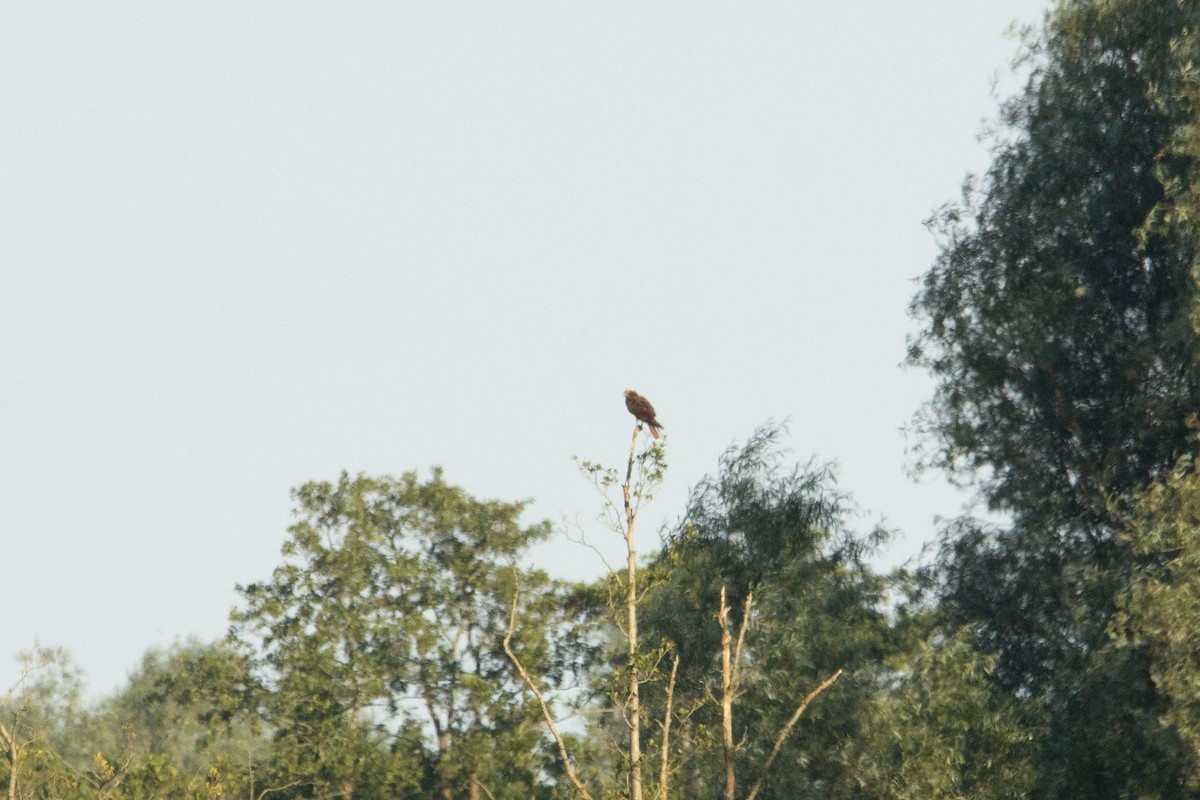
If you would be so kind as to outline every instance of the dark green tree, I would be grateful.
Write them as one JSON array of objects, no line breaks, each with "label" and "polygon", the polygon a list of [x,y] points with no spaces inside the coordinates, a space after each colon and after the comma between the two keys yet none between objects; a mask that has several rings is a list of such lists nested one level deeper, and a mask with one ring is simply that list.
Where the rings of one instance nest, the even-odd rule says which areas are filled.
[{"label": "dark green tree", "polygon": [[924,329],[911,345],[910,362],[932,370],[939,384],[918,425],[933,441],[925,460],[976,486],[987,505],[1011,519],[1000,526],[960,518],[946,529],[939,564],[948,626],[971,625],[980,649],[997,657],[993,678],[1000,686],[1046,711],[1048,724],[1037,751],[1035,797],[1184,796],[1186,767],[1178,736],[1158,723],[1163,701],[1152,683],[1145,649],[1113,646],[1108,634],[1115,598],[1130,582],[1135,563],[1108,501],[1163,476],[1190,446],[1185,423],[1200,401],[1197,340],[1190,322],[1195,295],[1192,240],[1168,224],[1164,176],[1189,174],[1186,149],[1173,146],[1189,118],[1175,88],[1180,84],[1178,49],[1200,17],[1200,5],[1190,0],[1073,1],[1061,3],[1027,51],[1030,74],[1024,91],[1004,106],[988,173],[934,219],[942,250],[911,307]]}]

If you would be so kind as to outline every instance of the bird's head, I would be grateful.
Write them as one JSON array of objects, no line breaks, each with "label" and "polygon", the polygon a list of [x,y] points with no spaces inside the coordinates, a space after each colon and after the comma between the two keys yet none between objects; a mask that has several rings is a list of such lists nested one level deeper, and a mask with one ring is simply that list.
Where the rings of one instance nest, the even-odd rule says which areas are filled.
[{"label": "bird's head", "polygon": [[626,389],[624,392],[624,397],[630,398],[638,395],[634,390],[630,389]]}]

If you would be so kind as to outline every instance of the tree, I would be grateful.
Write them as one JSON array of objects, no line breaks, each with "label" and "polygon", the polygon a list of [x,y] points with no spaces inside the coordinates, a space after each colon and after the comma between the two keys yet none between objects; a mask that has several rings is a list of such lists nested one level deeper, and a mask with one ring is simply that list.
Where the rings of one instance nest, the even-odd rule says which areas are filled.
[{"label": "tree", "polygon": [[575,642],[566,619],[568,588],[551,582],[543,573],[515,566],[529,545],[547,535],[547,524],[521,525],[524,504],[477,500],[444,481],[436,469],[428,483],[409,472],[397,479],[341,476],[337,483],[310,483],[295,491],[299,517],[284,548],[285,561],[269,581],[242,588],[246,605],[234,613],[236,639],[251,653],[258,711],[274,738],[273,780],[300,779],[315,792],[363,799],[426,792],[444,797],[524,798],[539,781],[545,760],[541,731],[502,647],[512,595],[518,582],[540,596],[557,598],[528,609],[517,637],[523,657],[552,682],[570,676]]},{"label": "tree", "polygon": [[267,744],[252,715],[245,710],[248,663],[224,642],[205,644],[193,641],[168,647],[148,650],[122,689],[99,701],[65,728],[58,746],[65,758],[76,764],[92,766],[98,752],[106,763],[120,765],[119,798],[185,797],[210,795],[215,781],[230,795],[244,797],[272,787],[256,783],[256,774],[264,768]]},{"label": "tree", "polygon": [[1140,790],[1168,798],[1185,793],[1179,741],[1156,722],[1162,699],[1154,690],[1144,649],[1111,647],[1107,632],[1116,596],[1131,579],[1133,560],[1108,501],[1162,477],[1189,447],[1185,419],[1200,403],[1200,358],[1190,318],[1196,295],[1191,273],[1196,246],[1175,227],[1154,223],[1167,215],[1164,175],[1189,175],[1186,149],[1173,145],[1187,120],[1185,103],[1164,100],[1163,91],[1180,86],[1178,50],[1200,9],[1196,2],[1147,0],[1073,1],[1061,4],[1028,52],[1031,73],[1024,91],[1003,108],[992,165],[980,182],[969,182],[962,202],[945,208],[934,220],[942,250],[911,307],[924,329],[911,345],[909,363],[929,368],[940,382],[918,423],[934,444],[924,460],[977,487],[983,500],[1012,521],[996,527],[961,518],[946,529],[939,563],[949,629],[970,625],[983,652],[998,656],[992,679],[1016,696],[1033,699],[1049,713],[1038,753],[1036,797],[1114,797]]},{"label": "tree", "polygon": [[126,747],[129,735],[134,736],[140,756],[156,755],[183,775],[206,776],[213,767],[253,763],[264,742],[241,709],[244,693],[220,695],[221,690],[228,693],[237,686],[234,675],[245,676],[246,665],[224,643],[204,644],[192,641],[167,648],[153,648],[145,653],[138,668],[131,672],[126,686],[97,703],[68,735],[82,744],[88,757],[98,751],[112,755]]},{"label": "tree", "polygon": [[1184,422],[1200,393],[1192,360],[1197,345],[1187,318],[1194,290],[1189,274],[1193,254],[1168,237],[1137,234],[1165,194],[1155,170],[1174,128],[1150,89],[1170,79],[1170,44],[1196,15],[1178,3],[1131,0],[1113,3],[1065,3],[1029,56],[1035,63],[1026,91],[1004,107],[992,166],[982,182],[969,181],[963,202],[945,207],[932,221],[941,238],[941,252],[911,307],[925,327],[910,347],[910,362],[932,370],[940,384],[920,423],[938,444],[928,461],[980,486],[988,503],[1033,524],[1077,527],[1084,543],[1102,549],[1106,523],[1105,493],[1138,486],[1169,469],[1186,445]]}]

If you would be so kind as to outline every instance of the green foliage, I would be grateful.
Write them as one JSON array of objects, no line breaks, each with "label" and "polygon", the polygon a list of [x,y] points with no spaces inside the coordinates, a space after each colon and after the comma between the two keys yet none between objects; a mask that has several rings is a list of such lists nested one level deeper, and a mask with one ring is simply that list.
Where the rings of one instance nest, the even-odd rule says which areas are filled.
[{"label": "green foliage", "polygon": [[1170,467],[1184,445],[1184,420],[1200,394],[1192,358],[1197,346],[1188,321],[1192,288],[1188,273],[1192,257],[1171,238],[1135,236],[1164,194],[1155,169],[1174,128],[1149,90],[1169,79],[1169,44],[1195,17],[1175,2],[1066,3],[1044,33],[1026,91],[1006,105],[991,169],[980,182],[969,182],[962,202],[943,209],[932,221],[942,240],[941,253],[911,307],[925,327],[912,346],[910,360],[943,378],[922,422],[940,446],[929,460],[982,485],[989,504],[1043,525],[1094,524],[1105,519],[1103,492],[1136,487]]},{"label": "green foliage", "polygon": [[63,650],[36,646],[17,655],[20,666],[19,678],[0,696],[0,786],[13,789],[18,796],[53,796],[72,783],[69,764],[55,754],[55,744],[65,739],[73,721],[82,711],[79,674]]},{"label": "green foliage", "polygon": [[1014,700],[997,691],[988,678],[996,660],[973,649],[971,631],[961,630],[948,637],[934,636],[916,651],[888,661],[894,669],[884,689],[876,693],[867,713],[864,756],[858,765],[858,777],[869,796],[899,800],[977,800],[1028,797],[1034,781],[1032,731]]}]

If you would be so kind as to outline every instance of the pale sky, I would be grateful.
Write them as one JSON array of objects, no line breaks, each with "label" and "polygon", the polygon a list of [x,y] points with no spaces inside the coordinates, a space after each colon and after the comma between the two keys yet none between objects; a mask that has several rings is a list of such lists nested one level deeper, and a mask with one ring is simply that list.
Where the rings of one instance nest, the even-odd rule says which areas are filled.
[{"label": "pale sky", "polygon": [[[882,517],[904,532],[881,563],[909,559],[966,500],[934,475],[913,484],[902,428],[933,387],[927,375],[903,369],[908,301],[937,250],[922,221],[989,162],[977,135],[997,106],[990,87],[1017,50],[1008,24],[1037,22],[1048,3],[1028,0],[864,0],[841,2],[345,2],[90,3],[6,0],[0,13],[0,679],[15,674],[14,656],[36,640],[70,650],[94,695],[118,687],[148,647],[223,635],[237,584],[269,578],[291,517],[290,487],[350,471],[385,475],[442,465],[448,480],[480,498],[535,499],[530,518],[592,520],[599,509],[570,456],[620,463],[631,427],[620,392],[632,386],[652,400],[669,434],[667,483],[642,520],[643,551],[682,512],[689,487],[714,468],[720,452],[768,419],[790,418],[790,458],[837,461],[843,488],[864,508],[863,527]],[[589,553],[562,542],[538,550],[538,563],[565,577],[594,577],[601,567]]]}]

